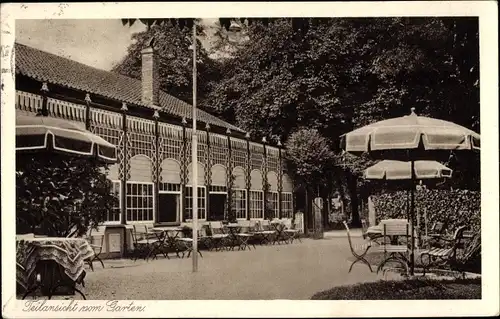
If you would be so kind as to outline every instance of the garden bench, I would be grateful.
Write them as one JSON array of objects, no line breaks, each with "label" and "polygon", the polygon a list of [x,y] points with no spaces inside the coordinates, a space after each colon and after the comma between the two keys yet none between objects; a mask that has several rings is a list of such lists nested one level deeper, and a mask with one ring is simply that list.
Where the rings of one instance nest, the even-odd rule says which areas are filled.
[{"label": "garden bench", "polygon": [[439,266],[444,266],[448,264],[453,264],[457,259],[457,250],[463,246],[462,237],[466,226],[459,226],[456,230],[452,238],[443,237],[439,237],[438,240],[445,243],[444,247],[441,246],[437,247],[433,247],[426,249],[420,251],[420,260],[423,267],[423,273],[424,275],[429,268]]}]

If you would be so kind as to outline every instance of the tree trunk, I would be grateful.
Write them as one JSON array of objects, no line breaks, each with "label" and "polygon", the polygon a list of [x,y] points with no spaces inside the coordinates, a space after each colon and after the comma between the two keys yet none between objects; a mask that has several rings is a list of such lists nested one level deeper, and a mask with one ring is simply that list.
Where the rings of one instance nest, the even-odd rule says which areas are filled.
[{"label": "tree trunk", "polygon": [[304,220],[304,234],[307,235],[308,235],[309,223],[309,212],[310,208],[309,197],[309,193],[307,187],[304,187],[305,193],[304,192],[305,198],[305,203]]}]

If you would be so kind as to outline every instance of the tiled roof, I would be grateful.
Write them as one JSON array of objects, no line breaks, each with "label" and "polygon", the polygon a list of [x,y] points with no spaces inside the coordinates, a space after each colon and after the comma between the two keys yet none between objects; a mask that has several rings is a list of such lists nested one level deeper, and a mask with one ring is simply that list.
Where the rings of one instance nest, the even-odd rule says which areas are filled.
[{"label": "tiled roof", "polygon": [[[88,66],[84,64],[27,46],[16,42],[15,48],[16,74],[20,74],[37,80],[59,85],[69,88],[79,90],[93,94],[128,103],[148,107],[141,100],[142,89],[141,81],[118,74]],[[192,106],[162,91],[161,90],[159,99],[160,107],[164,112],[182,118],[192,119]],[[243,130],[212,115],[198,108],[197,113],[197,119],[203,122],[237,131],[244,132]]]}]

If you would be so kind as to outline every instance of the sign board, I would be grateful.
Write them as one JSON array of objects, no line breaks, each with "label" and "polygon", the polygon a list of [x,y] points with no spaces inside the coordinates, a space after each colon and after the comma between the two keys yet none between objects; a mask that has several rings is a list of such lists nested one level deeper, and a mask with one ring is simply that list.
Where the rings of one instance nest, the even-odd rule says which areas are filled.
[{"label": "sign board", "polygon": [[323,218],[322,214],[323,206],[323,198],[318,197],[314,199],[313,207],[314,215],[314,237],[315,239],[319,239],[323,238]]},{"label": "sign board", "polygon": [[109,248],[108,252],[121,252],[121,234],[119,233],[110,233],[109,235],[108,233],[108,238]]}]

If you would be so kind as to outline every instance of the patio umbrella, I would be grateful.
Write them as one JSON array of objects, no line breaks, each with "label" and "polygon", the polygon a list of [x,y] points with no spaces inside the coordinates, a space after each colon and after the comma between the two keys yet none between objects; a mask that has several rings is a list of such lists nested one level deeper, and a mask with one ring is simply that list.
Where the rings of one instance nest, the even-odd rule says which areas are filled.
[{"label": "patio umbrella", "polygon": [[[411,179],[411,162],[391,160],[384,160],[366,169],[363,175],[365,179],[396,180],[407,180]],[[452,170],[437,161],[424,160],[414,161],[414,171],[415,179],[422,180],[420,179],[449,178],[452,174]]]},{"label": "patio umbrella", "polygon": [[116,147],[102,138],[68,121],[61,119],[42,116],[31,116],[16,114],[16,152],[33,152],[46,150],[80,156],[90,157],[94,157],[104,162],[108,162],[112,163],[117,161]]},{"label": "patio umbrella", "polygon": [[358,155],[365,152],[369,152],[372,156],[382,159],[388,159],[387,156],[401,158],[405,160],[409,160],[407,157],[408,151],[412,151],[413,161],[421,157],[424,159],[429,159],[428,151],[473,150],[480,150],[480,135],[473,131],[451,122],[422,116],[417,116],[412,107],[410,115],[381,121],[365,126],[348,133],[341,136],[342,145],[344,150],[350,153]]},{"label": "patio umbrella", "polygon": [[[480,150],[480,135],[471,130],[451,122],[417,115],[412,107],[410,115],[381,121],[357,129],[341,136],[341,146],[347,152],[358,155],[367,152],[375,158],[396,159],[404,158],[410,162],[411,186],[410,215],[413,221],[414,213],[415,165],[415,160],[435,157],[434,152],[458,150]],[[411,275],[414,271],[414,249],[413,222],[412,223]]]},{"label": "patio umbrella", "polygon": [[[411,180],[411,162],[391,160],[384,160],[364,170],[363,178],[371,180]],[[431,179],[450,178],[452,174],[452,170],[437,161],[420,160],[422,161],[415,161],[414,166],[414,171],[415,179],[421,180],[424,179]],[[409,210],[407,213],[407,217],[409,220]],[[410,188],[409,193],[412,192]]]}]

